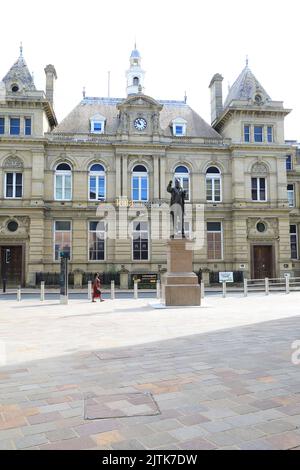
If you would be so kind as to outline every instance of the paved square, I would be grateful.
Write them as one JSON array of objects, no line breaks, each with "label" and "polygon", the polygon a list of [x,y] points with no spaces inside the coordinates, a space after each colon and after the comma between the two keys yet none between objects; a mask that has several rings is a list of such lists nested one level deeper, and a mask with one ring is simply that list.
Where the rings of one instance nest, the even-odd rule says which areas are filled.
[{"label": "paved square", "polygon": [[75,300],[65,307],[53,301],[23,300],[19,302],[0,299],[0,449],[295,449],[300,448],[300,367],[297,363],[300,356],[291,344],[300,339],[300,292],[291,294],[253,295],[247,297],[207,297],[201,308],[156,310],[149,305],[149,299],[108,301],[93,304],[83,300]]}]

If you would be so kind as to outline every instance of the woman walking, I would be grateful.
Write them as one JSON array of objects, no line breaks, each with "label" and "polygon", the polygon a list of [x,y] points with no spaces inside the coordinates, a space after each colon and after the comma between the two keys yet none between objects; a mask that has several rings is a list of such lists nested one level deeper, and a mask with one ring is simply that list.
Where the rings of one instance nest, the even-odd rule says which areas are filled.
[{"label": "woman walking", "polygon": [[93,287],[92,302],[96,302],[96,300],[94,299],[99,298],[101,303],[105,299],[102,299],[102,295],[101,290],[100,291],[101,285],[100,280],[99,273],[96,273],[94,277],[93,283]]}]

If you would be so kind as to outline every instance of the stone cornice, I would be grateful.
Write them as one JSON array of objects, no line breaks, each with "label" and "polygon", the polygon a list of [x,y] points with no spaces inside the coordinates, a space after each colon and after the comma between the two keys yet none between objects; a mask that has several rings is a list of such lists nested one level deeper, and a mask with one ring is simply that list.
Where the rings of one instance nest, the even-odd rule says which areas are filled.
[{"label": "stone cornice", "polygon": [[234,151],[237,150],[242,150],[246,152],[260,151],[259,152],[265,151],[269,152],[270,151],[286,151],[289,149],[289,145],[283,144],[274,144],[276,143],[268,144],[264,143],[260,144],[254,143],[244,143],[240,142],[242,143],[233,143],[229,146],[230,150]]},{"label": "stone cornice", "polygon": [[283,108],[276,107],[272,108],[273,107],[267,108],[258,108],[254,106],[242,107],[244,106],[233,106],[225,109],[221,115],[215,120],[212,125],[214,129],[218,132],[220,132],[226,123],[234,114],[238,113],[247,115],[252,114],[257,117],[258,116],[276,116],[281,115],[285,116],[289,114],[292,110]]}]

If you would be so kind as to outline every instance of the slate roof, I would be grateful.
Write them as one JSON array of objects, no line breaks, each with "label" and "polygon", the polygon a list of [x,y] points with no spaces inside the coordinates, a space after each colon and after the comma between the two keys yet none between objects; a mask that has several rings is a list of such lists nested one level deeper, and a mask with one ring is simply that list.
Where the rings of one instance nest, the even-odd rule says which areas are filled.
[{"label": "slate roof", "polygon": [[9,82],[10,83],[14,81],[18,81],[22,83],[25,89],[30,90],[36,90],[33,80],[32,76],[30,73],[22,54],[21,53],[17,61],[13,65],[5,76],[2,81],[5,83]]},{"label": "slate roof", "polygon": [[[86,97],[67,115],[55,129],[53,133],[90,133],[90,118],[98,113],[106,117],[105,133],[111,134],[115,134],[119,125],[119,121],[117,105],[125,101],[125,98],[98,98]],[[157,100],[163,107],[160,113],[160,126],[165,136],[172,136],[171,124],[172,120],[179,117],[187,120],[187,136],[219,139],[223,138],[187,104],[183,101],[161,100]]]},{"label": "slate roof", "polygon": [[230,89],[227,97],[224,104],[224,108],[230,105],[233,100],[245,100],[247,101],[254,98],[255,93],[260,92],[263,96],[265,100],[271,100],[270,96],[269,96],[260,83],[256,78],[248,66],[247,64]]}]

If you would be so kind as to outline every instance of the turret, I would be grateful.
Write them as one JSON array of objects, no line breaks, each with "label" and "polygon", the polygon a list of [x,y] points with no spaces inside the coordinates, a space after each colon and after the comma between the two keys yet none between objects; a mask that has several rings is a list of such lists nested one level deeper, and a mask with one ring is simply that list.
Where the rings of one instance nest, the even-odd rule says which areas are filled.
[{"label": "turret", "polygon": [[145,72],[141,69],[141,56],[135,45],[135,47],[132,52],[130,58],[130,68],[126,71],[127,82],[127,86],[126,90],[127,92],[127,96],[134,94],[144,93],[144,87],[143,85]]}]

